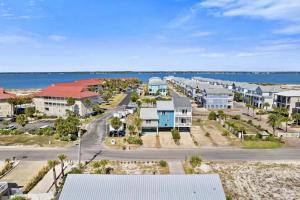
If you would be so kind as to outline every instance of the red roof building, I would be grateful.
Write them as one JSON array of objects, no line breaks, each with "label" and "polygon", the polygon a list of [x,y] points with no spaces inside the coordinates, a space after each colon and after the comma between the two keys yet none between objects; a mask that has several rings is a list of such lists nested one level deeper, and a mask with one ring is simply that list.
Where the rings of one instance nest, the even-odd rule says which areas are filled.
[{"label": "red roof building", "polygon": [[12,98],[15,98],[17,96],[15,94],[9,93],[4,90],[4,88],[0,88],[0,100],[4,100]]},{"label": "red roof building", "polygon": [[86,88],[82,86],[74,86],[73,84],[67,85],[69,84],[58,84],[56,85],[52,85],[35,94],[36,97],[55,97],[70,98],[81,99],[86,98],[99,96],[99,94],[95,92],[88,91],[87,88]]}]

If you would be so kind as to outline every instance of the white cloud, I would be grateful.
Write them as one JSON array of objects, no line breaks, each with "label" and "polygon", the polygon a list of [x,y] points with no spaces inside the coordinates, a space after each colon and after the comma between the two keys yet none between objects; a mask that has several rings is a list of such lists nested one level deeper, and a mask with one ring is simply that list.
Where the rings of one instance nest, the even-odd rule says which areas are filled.
[{"label": "white cloud", "polygon": [[207,8],[217,8],[221,9],[221,14],[224,16],[239,16],[260,17],[269,20],[279,20],[300,21],[300,1],[296,0],[206,0],[198,4],[202,7]]},{"label": "white cloud", "polygon": [[17,44],[24,43],[28,43],[33,42],[32,38],[24,36],[14,35],[3,35],[1,36],[0,34],[0,44],[7,45]]},{"label": "white cloud", "polygon": [[197,31],[199,32],[195,32],[191,34],[191,36],[196,37],[204,37],[209,36],[215,34],[213,32],[203,31]]},{"label": "white cloud", "polygon": [[291,25],[287,27],[280,29],[274,31],[274,33],[281,34],[289,35],[300,34],[300,24],[298,25]]},{"label": "white cloud", "polygon": [[226,55],[227,54],[216,52],[211,52],[209,53],[202,53],[198,55],[201,57],[216,58],[225,57]]},{"label": "white cloud", "polygon": [[63,41],[67,39],[65,36],[59,35],[51,35],[50,34],[49,39],[55,42],[59,42]]}]

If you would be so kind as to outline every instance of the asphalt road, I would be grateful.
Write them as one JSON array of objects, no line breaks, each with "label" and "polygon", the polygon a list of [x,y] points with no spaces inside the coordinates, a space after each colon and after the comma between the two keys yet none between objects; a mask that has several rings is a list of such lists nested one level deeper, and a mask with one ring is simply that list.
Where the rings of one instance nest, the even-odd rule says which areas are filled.
[{"label": "asphalt road", "polygon": [[[300,161],[300,149],[287,149],[287,148],[268,150],[261,150],[257,149],[255,150],[235,148],[216,148],[218,147],[211,148],[189,149],[165,149],[163,150],[142,148],[138,150],[115,150],[107,149],[102,146],[102,141],[105,135],[105,127],[106,121],[115,111],[122,110],[129,101],[129,94],[126,101],[126,97],[118,108],[109,110],[100,118],[94,121],[89,127],[87,132],[82,139],[82,160],[101,159],[106,158],[106,159],[129,160],[157,160],[161,159],[170,160],[181,160],[191,155],[199,155],[206,160],[296,160]],[[77,150],[78,146],[74,146],[67,148],[57,148],[55,149],[51,148],[47,149],[43,148],[32,148],[30,147],[26,148],[0,147],[0,160],[15,157],[18,159],[31,160],[43,160],[56,159],[57,154],[64,153],[72,160],[76,160],[78,155]]]}]

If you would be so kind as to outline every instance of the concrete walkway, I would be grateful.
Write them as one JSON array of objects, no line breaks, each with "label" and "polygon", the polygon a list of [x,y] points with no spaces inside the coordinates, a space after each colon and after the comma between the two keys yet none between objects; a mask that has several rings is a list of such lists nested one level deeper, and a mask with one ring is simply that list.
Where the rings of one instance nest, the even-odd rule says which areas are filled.
[{"label": "concrete walkway", "polygon": [[[54,183],[53,176],[53,172],[51,168],[49,171],[44,177],[29,193],[47,193],[53,184]],[[56,171],[56,175],[58,180],[57,181],[59,182],[58,176],[59,177],[61,173],[61,165],[59,164],[55,167]],[[67,173],[71,168],[69,164],[67,163],[64,164],[68,166],[65,166],[65,173]]]},{"label": "concrete walkway", "polygon": [[185,174],[181,161],[168,161],[169,170],[170,174],[174,175],[178,174],[176,175],[181,174]]}]

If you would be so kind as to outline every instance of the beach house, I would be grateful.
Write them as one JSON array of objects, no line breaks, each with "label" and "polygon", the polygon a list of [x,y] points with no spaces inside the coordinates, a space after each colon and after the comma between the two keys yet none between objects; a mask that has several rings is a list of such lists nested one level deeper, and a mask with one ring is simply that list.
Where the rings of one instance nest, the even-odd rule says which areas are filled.
[{"label": "beach house", "polygon": [[191,103],[189,98],[185,97],[181,97],[177,95],[174,95],[173,97],[174,111],[175,122],[174,126],[178,128],[190,128],[192,125],[192,108]]},{"label": "beach house", "polygon": [[170,130],[175,127],[181,129],[190,129],[192,122],[192,108],[191,104],[190,99],[186,97],[181,97],[174,94],[172,100],[164,101],[157,101],[156,107],[152,108],[144,108],[144,107],[140,109],[140,118],[142,121],[142,133],[145,134],[151,132],[158,133],[159,130]]},{"label": "beach house", "polygon": [[11,98],[15,98],[16,96],[16,95],[5,91],[3,88],[0,88],[0,116],[1,118],[10,117],[14,115],[14,106],[7,101]]},{"label": "beach house", "polygon": [[166,96],[168,92],[168,89],[167,82],[158,77],[153,77],[149,79],[148,86],[148,93],[151,95],[157,95],[157,94],[161,95]]},{"label": "beach house", "polygon": [[300,90],[291,90],[287,91],[281,92],[275,94],[274,97],[274,105],[277,107],[284,107],[288,109],[289,115],[296,112],[300,113]]},{"label": "beach house", "polygon": [[205,108],[210,109],[231,109],[233,106],[233,92],[225,88],[219,87],[214,87],[216,88],[210,87],[207,88],[205,88],[202,94],[202,96],[199,96],[198,101],[199,105]]}]

